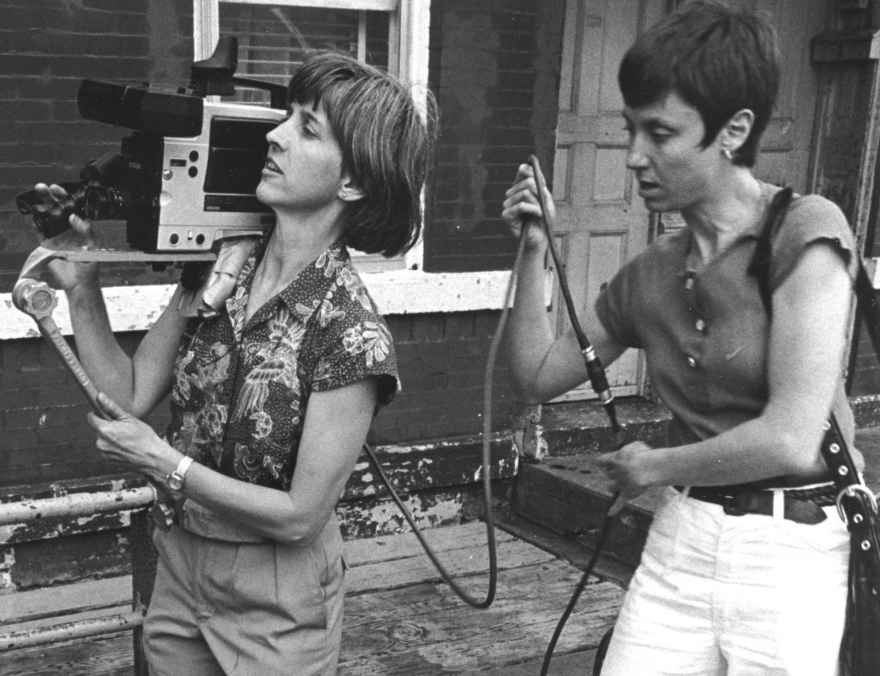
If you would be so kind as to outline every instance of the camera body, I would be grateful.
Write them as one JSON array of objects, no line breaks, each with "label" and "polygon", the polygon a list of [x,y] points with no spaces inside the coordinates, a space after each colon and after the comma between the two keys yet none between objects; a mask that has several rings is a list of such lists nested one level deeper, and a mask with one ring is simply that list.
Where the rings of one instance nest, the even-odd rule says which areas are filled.
[{"label": "camera body", "polygon": [[[20,213],[32,215],[43,236],[52,237],[67,229],[70,212],[92,220],[125,220],[128,245],[140,251],[151,253],[169,252],[194,253],[211,251],[220,239],[259,234],[274,223],[274,214],[254,197],[267,153],[266,133],[287,116],[286,89],[278,85],[235,77],[237,46],[236,38],[222,38],[210,59],[193,63],[190,88],[166,93],[149,86],[133,86],[83,79],[76,99],[82,117],[135,130],[122,139],[119,153],[109,153],[89,163],[80,171],[80,182],[62,183],[72,199],[63,210],[46,211],[34,190],[16,196]],[[219,101],[217,95],[234,93],[236,84],[267,90],[271,97],[270,107]]]},{"label": "camera body", "polygon": [[261,232],[274,223],[274,213],[258,201],[254,195],[265,161],[267,148],[266,135],[285,115],[284,111],[253,105],[205,102],[199,135],[190,137],[174,136],[159,137],[153,134],[135,134],[123,140],[123,153],[131,166],[130,195],[135,192],[139,183],[148,187],[146,194],[137,195],[142,208],[132,209],[126,214],[128,243],[133,247],[145,251],[210,251],[217,240]]}]

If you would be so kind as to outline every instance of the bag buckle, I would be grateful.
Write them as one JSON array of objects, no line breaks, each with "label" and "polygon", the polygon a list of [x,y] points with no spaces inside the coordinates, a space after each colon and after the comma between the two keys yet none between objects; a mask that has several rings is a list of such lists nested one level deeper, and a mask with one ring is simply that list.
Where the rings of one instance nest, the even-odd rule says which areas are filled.
[{"label": "bag buckle", "polygon": [[723,495],[722,508],[724,513],[733,516],[742,516],[748,514],[749,510],[744,506],[739,494],[735,494],[731,495]]},{"label": "bag buckle", "polygon": [[839,516],[843,523],[848,525],[848,520],[843,505],[843,498],[847,497],[854,498],[857,494],[861,494],[866,497],[875,516],[878,512],[878,504],[877,497],[867,486],[862,483],[848,485],[837,494],[835,502]]}]

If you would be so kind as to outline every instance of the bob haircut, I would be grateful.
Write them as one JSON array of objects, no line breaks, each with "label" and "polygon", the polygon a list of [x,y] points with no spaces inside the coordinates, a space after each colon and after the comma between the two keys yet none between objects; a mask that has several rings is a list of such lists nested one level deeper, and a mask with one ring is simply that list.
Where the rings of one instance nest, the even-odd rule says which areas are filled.
[{"label": "bob haircut", "polygon": [[750,135],[732,158],[735,164],[751,167],[755,164],[760,138],[770,119],[778,90],[780,73],[775,31],[764,19],[750,11],[730,8],[712,0],[695,0],[669,15],[641,34],[624,56],[618,74],[618,82],[626,105],[635,108],[654,103],[674,92],[700,113],[705,127],[705,134],[701,144],[704,149],[713,141],[724,124],[739,110],[749,108],[755,115]]},{"label": "bob haircut", "polygon": [[334,134],[342,150],[344,168],[365,195],[363,199],[348,203],[344,239],[346,244],[366,253],[380,253],[389,258],[408,250],[419,238],[423,216],[421,193],[431,160],[436,132],[436,103],[428,90],[425,119],[419,114],[408,87],[390,75],[342,53],[320,50],[310,55],[293,75],[287,88],[290,102],[323,106]]}]

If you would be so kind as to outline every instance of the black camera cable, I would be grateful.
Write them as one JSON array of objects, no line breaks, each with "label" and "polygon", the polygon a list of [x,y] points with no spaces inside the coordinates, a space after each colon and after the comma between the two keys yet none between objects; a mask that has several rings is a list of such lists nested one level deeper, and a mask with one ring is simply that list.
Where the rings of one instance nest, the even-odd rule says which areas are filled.
[{"label": "black camera cable", "polygon": [[491,342],[484,374],[482,434],[482,453],[481,476],[483,487],[483,504],[488,546],[489,570],[488,588],[485,599],[481,600],[472,596],[458,585],[439,560],[417,526],[414,519],[392,486],[390,481],[371,448],[365,444],[364,448],[375,470],[429,558],[437,569],[443,579],[451,588],[459,598],[469,605],[481,609],[488,608],[494,600],[496,591],[498,570],[495,531],[492,502],[491,471],[491,442],[492,420],[491,408],[493,396],[493,376],[498,353],[508,318],[517,274],[525,243],[525,227],[519,241],[515,262],[506,289],[501,314]]},{"label": "black camera cable", "polygon": [[[609,386],[603,365],[586,335],[579,321],[570,292],[565,271],[559,260],[553,241],[554,224],[545,204],[546,182],[537,158],[533,154],[529,159],[536,183],[538,200],[544,215],[543,225],[553,263],[556,270],[560,288],[570,322],[583,357],[588,377],[592,388],[597,394],[609,420],[611,430],[615,438],[615,447],[620,448],[622,440],[622,430],[617,418],[614,398]],[[546,676],[556,645],[564,627],[586,585],[606,542],[613,520],[610,509],[617,499],[619,493],[615,493],[605,511],[594,546],[594,550],[574,591],[561,617],[556,626],[544,655],[540,676]],[[601,653],[605,646],[600,646]]]}]

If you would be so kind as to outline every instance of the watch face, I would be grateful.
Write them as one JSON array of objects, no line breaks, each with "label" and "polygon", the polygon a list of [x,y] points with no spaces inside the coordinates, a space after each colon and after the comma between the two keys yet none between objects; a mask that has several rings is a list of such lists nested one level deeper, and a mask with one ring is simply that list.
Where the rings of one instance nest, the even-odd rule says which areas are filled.
[{"label": "watch face", "polygon": [[172,490],[177,491],[181,489],[183,484],[183,477],[175,472],[170,475],[167,480],[168,487]]}]

